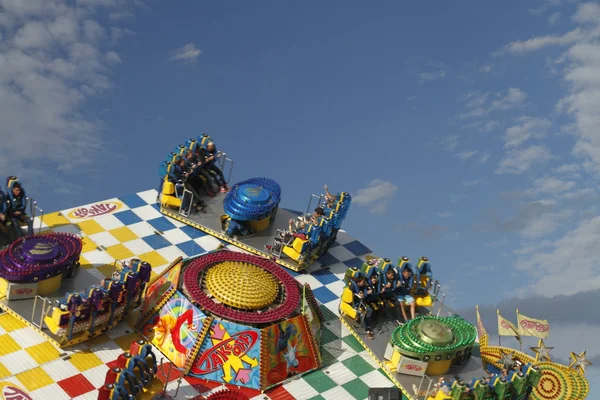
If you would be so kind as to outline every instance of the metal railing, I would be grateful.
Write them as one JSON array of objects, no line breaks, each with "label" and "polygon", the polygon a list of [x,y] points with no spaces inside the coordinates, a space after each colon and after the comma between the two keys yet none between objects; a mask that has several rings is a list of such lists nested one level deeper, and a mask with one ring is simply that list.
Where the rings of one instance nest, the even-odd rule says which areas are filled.
[{"label": "metal railing", "polygon": [[160,393],[160,398],[166,397],[167,389],[168,385],[170,382],[170,375],[173,368],[179,372],[179,377],[177,380],[177,387],[174,394],[168,396],[172,398],[177,398],[178,393],[184,376],[184,369],[178,368],[179,367],[174,367],[172,363],[168,362],[169,366],[166,375],[164,369],[165,359],[161,356],[160,367],[160,372],[165,379],[165,383],[161,395]]},{"label": "metal railing", "polygon": [[309,215],[310,213],[311,208],[313,200],[316,199],[317,199],[317,206],[320,206],[324,197],[324,195],[319,195],[311,194],[309,198],[309,200],[305,215]]},{"label": "metal railing", "polygon": [[[34,299],[33,307],[32,308],[32,312],[31,323],[41,330],[43,330],[44,318],[52,308],[52,302],[47,298],[39,296],[41,295],[37,295]],[[36,321],[36,315],[38,298],[42,302],[42,306],[40,315],[39,324]]]},{"label": "metal railing", "polygon": [[227,163],[228,161],[230,165],[227,178],[226,183],[230,182],[234,166],[234,161],[226,156],[226,153],[221,153],[221,155],[219,158],[218,165],[221,170],[225,176],[225,167]]},{"label": "metal railing", "polygon": [[[428,376],[424,374],[422,378],[418,387],[418,389],[415,385],[413,388],[416,393],[415,394],[415,395],[417,399],[425,399],[429,396],[434,380]],[[423,388],[424,384],[428,384],[426,389]],[[428,382],[424,381],[427,379]],[[424,392],[426,394],[421,394]]]},{"label": "metal railing", "polygon": [[[179,214],[183,214],[182,213],[183,210],[187,215],[188,216],[190,215],[193,204],[194,199],[194,195],[191,191],[184,187],[184,190],[183,195],[181,200],[181,204],[179,210]],[[185,203],[186,196],[190,197],[189,198],[189,204],[186,211],[182,208]]]}]

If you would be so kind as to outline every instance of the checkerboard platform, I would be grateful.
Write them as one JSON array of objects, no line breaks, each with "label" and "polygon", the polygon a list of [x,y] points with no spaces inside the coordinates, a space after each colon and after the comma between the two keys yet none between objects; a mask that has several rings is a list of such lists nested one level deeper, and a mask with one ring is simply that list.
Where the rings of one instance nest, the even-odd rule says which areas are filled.
[{"label": "checkerboard platform", "polygon": [[[157,191],[151,190],[124,197],[112,199],[90,205],[45,215],[42,222],[42,231],[70,232],[83,237],[81,266],[102,279],[111,275],[115,261],[138,257],[152,264],[154,273],[160,273],[177,257],[189,257],[216,249],[221,243],[218,239],[162,215],[156,202]],[[344,286],[343,279],[346,268],[350,266],[360,266],[371,250],[341,230],[336,241],[328,253],[308,269],[299,273],[288,271],[302,283],[309,283],[321,307],[326,320],[323,330],[322,350],[324,367],[269,392],[254,398],[258,399],[366,399],[369,387],[392,387],[393,385],[354,337],[341,324],[338,318],[338,298]],[[84,399],[95,400],[111,363],[139,337],[130,327],[123,323],[105,334],[88,342],[63,350],[55,347],[34,330],[8,314],[0,314],[0,382],[10,382],[28,391],[33,399]],[[182,382],[177,396],[170,398],[187,399],[202,398],[218,388],[202,380],[187,377]],[[177,383],[173,380],[168,387],[168,394],[174,396]],[[233,251],[238,248],[228,245]],[[36,230],[40,223],[36,221]]]}]

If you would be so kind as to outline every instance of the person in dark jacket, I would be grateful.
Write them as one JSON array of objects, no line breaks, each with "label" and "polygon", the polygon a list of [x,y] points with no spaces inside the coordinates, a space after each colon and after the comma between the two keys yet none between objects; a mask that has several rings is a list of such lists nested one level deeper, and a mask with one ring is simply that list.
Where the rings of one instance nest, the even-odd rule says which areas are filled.
[{"label": "person in dark jacket", "polygon": [[206,156],[207,154],[205,166],[206,170],[215,174],[217,182],[221,188],[221,192],[226,193],[229,189],[225,180],[224,175],[220,168],[216,164],[216,160],[221,157],[221,153],[217,151],[217,149],[213,141],[207,143]]},{"label": "person in dark jacket", "polygon": [[17,227],[22,223],[26,224],[28,228],[28,235],[33,235],[33,220],[26,214],[27,200],[25,192],[21,185],[18,181],[11,180],[9,183],[9,202],[10,206],[9,213],[13,223]]},{"label": "person in dark jacket", "polygon": [[8,243],[13,242],[12,227],[12,222],[10,218],[9,211],[9,198],[4,192],[0,190],[0,235],[2,235]]}]

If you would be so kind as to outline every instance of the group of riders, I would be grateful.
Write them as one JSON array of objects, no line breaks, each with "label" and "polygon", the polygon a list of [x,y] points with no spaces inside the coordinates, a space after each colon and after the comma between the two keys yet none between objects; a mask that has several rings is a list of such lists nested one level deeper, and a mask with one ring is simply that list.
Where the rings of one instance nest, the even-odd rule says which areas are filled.
[{"label": "group of riders", "polygon": [[[215,197],[217,190],[225,194],[229,189],[222,170],[218,166],[216,161],[224,155],[216,149],[215,143],[211,141],[207,143],[206,148],[200,145],[196,145],[195,148],[189,148],[186,153],[176,159],[172,173],[169,178],[175,185],[183,186],[184,183],[189,186],[197,193],[203,192],[209,197]],[[194,195],[194,204],[192,204],[196,211],[200,211],[207,206],[202,199]],[[189,198],[183,196],[182,212],[186,214],[189,207]]]},{"label": "group of riders", "polygon": [[21,225],[27,225],[27,235],[33,235],[33,221],[27,213],[28,200],[26,196],[25,191],[17,177],[13,176],[9,176],[6,180],[6,194],[0,187],[0,236],[6,243],[10,243],[23,234]]},{"label": "group of riders", "polygon": [[405,322],[416,317],[416,302],[411,293],[426,292],[426,288],[421,286],[421,276],[431,276],[431,268],[427,258],[423,256],[416,280],[412,265],[407,257],[402,257],[398,266],[388,263],[381,269],[377,267],[380,259],[374,259],[367,262],[369,267],[366,272],[358,270],[353,272],[348,284],[354,296],[354,307],[363,311],[364,318],[363,322],[369,339],[374,339],[374,329],[381,333],[377,323],[378,315],[383,309],[387,312],[388,308],[400,309]]}]

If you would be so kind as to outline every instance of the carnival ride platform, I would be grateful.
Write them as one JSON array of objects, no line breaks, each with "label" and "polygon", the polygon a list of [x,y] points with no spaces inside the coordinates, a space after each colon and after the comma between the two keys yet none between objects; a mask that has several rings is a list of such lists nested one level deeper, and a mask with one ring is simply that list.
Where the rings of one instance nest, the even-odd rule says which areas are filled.
[{"label": "carnival ride platform", "polygon": [[[458,375],[468,383],[474,378],[478,379],[488,375],[483,368],[481,356],[477,346],[473,347],[473,351],[470,357],[464,364],[452,366],[449,371],[445,374],[437,376],[416,376],[399,373],[389,368],[385,363],[385,357],[386,351],[390,342],[390,337],[399,324],[396,320],[390,319],[386,319],[378,322],[378,327],[381,328],[381,333],[376,333],[372,340],[367,338],[365,329],[346,315],[342,315],[340,318],[343,324],[350,332],[365,348],[394,384],[401,389],[405,396],[410,399],[417,400],[425,399],[424,393],[428,388],[433,386],[439,378],[443,377],[448,381],[452,381],[453,377]],[[430,310],[421,306],[418,310],[418,315],[426,315],[430,314]],[[443,314],[452,315],[446,308],[442,306],[447,311]]]},{"label": "carnival ride platform", "polygon": [[78,268],[71,279],[64,280],[59,290],[46,297],[37,296],[31,299],[9,300],[5,298],[0,299],[0,308],[24,322],[33,326],[56,345],[62,347],[79,343],[89,339],[89,337],[76,337],[71,341],[67,343],[61,343],[60,337],[52,333],[49,329],[45,327],[44,317],[49,308],[57,305],[57,300],[64,299],[67,293],[72,292],[77,292],[84,288],[94,285],[98,285],[100,280],[97,276],[84,269]]},{"label": "carnival ride platform", "polygon": [[[221,216],[225,214],[223,203],[224,195],[218,195],[212,198],[202,198],[207,205],[202,211],[191,213],[187,217],[181,214],[176,210],[164,207],[159,210],[165,215],[198,229],[210,235],[256,255],[269,258],[276,257],[265,249],[265,245],[272,245],[273,240],[278,230],[287,230],[289,226],[289,220],[297,218],[300,214],[283,208],[278,209],[269,228],[247,237],[232,238],[224,234],[221,223]],[[294,271],[299,271],[307,267],[283,255],[275,260],[279,265]]]}]

